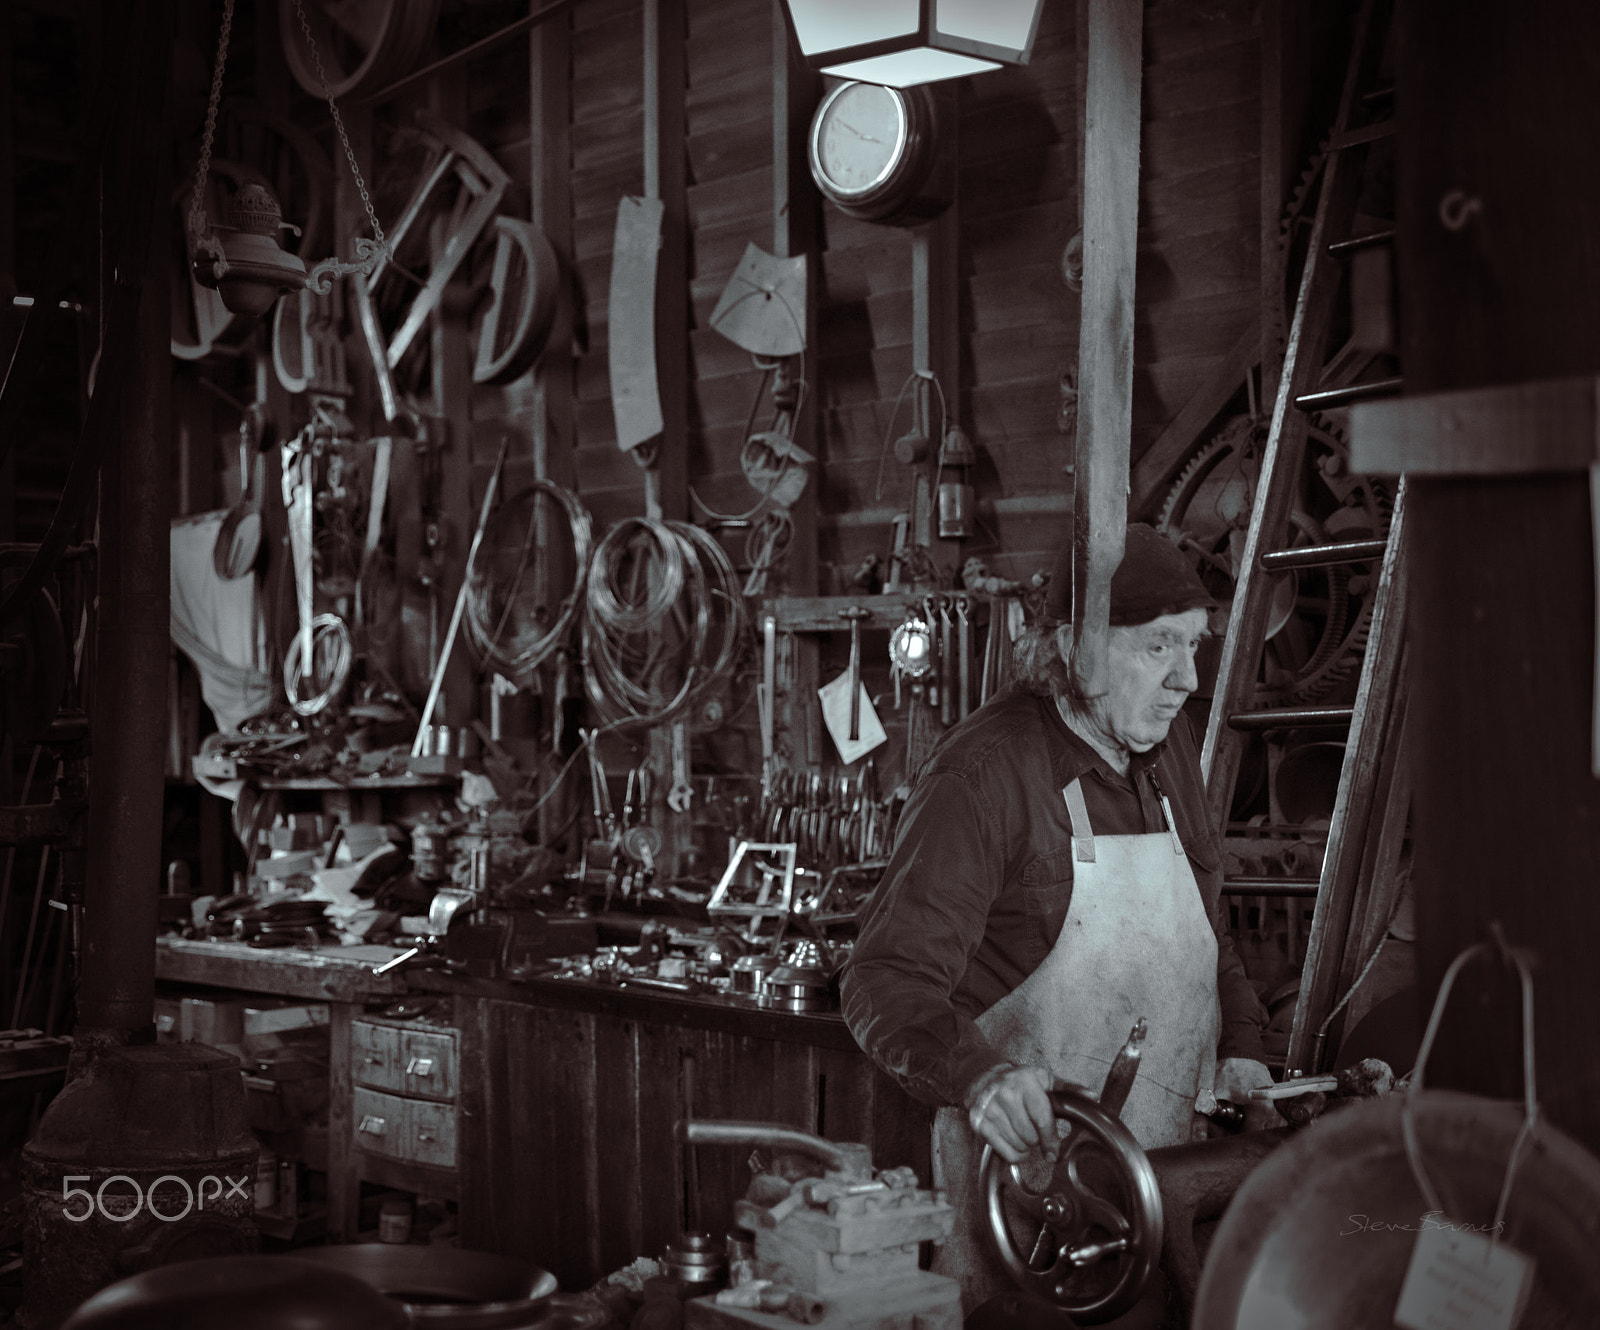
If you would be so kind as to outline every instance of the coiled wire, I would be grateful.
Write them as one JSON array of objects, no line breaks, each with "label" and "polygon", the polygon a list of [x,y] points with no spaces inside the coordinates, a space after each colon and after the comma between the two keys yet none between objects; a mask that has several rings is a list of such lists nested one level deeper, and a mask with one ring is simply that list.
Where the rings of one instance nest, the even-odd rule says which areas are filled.
[{"label": "coiled wire", "polygon": [[[312,679],[316,679],[318,663],[327,662],[327,680],[319,693],[304,699],[299,697],[300,687],[305,678],[301,633],[295,633],[285,654],[283,672],[286,695],[294,711],[303,717],[318,714],[328,706],[343,688],[349,677],[353,657],[352,644],[347,626],[337,615],[324,613],[312,620]],[[332,637],[332,653],[330,658],[324,647]]]},{"label": "coiled wire", "polygon": [[[479,658],[513,681],[525,684],[536,669],[567,641],[568,635],[583,606],[591,554],[592,519],[575,494],[550,481],[540,480],[501,506],[490,520],[485,532],[485,546],[496,547],[497,528],[526,501],[529,509],[515,573],[503,590],[497,583],[492,560],[479,561],[468,586],[464,617],[468,638]],[[503,640],[533,555],[540,495],[545,496],[561,510],[568,524],[573,560],[573,581],[549,627],[542,632],[525,624],[519,626],[508,644]],[[500,605],[498,616],[493,615],[496,603]]]},{"label": "coiled wire", "polygon": [[736,660],[744,625],[744,609],[733,565],[716,541],[700,528],[687,523],[628,517],[616,525],[596,546],[590,564],[582,632],[586,685],[594,701],[642,724],[664,724],[680,717],[727,677]]}]

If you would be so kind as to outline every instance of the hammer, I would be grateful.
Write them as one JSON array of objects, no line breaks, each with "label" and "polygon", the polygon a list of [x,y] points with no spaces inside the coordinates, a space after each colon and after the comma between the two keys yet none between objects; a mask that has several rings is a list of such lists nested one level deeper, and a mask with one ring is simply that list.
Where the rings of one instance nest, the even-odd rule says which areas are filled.
[{"label": "hammer", "polygon": [[839,615],[850,622],[851,639],[848,674],[849,700],[849,739],[856,742],[860,737],[860,707],[859,698],[861,685],[860,638],[860,622],[869,616],[869,610],[853,605],[839,611]]}]

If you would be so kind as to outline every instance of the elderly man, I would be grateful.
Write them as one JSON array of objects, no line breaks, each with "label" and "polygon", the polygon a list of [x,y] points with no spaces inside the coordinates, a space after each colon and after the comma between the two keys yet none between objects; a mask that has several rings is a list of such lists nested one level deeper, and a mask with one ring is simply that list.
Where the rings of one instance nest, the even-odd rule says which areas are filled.
[{"label": "elderly man", "polygon": [[1121,1117],[1145,1149],[1187,1141],[1214,1096],[1238,1099],[1272,1079],[1259,1058],[1264,1015],[1222,924],[1218,908],[1222,853],[1207,810],[1195,739],[1181,706],[1197,686],[1194,658],[1214,602],[1177,547],[1146,525],[1133,524],[1111,586],[1108,693],[1085,698],[1070,667],[1071,545],[1064,549],[1050,587],[1046,619],[1033,623],[1017,647],[1018,679],[942,739],[920,774],[903,815],[892,857],[861,923],[860,937],[842,983],[844,1017],[862,1048],[914,1096],[941,1108],[935,1126],[935,1172],[958,1208],[957,1229],[935,1268],[961,1278],[967,1309],[1004,1287],[1004,1274],[982,1245],[975,1187],[977,1153],[985,1141],[1014,1163],[1036,1144],[1053,1153],[1057,1135],[1047,1091],[1057,1078],[1097,1088],[1138,1017],[1150,1026],[1137,1078]]}]

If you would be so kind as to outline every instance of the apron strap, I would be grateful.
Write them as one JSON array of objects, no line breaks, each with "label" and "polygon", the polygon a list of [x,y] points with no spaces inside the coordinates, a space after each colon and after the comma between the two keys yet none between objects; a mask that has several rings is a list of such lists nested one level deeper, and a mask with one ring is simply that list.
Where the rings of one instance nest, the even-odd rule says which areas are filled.
[{"label": "apron strap", "polygon": [[1081,788],[1081,780],[1076,778],[1062,789],[1072,831],[1073,859],[1080,862],[1095,862],[1094,839],[1086,805]]},{"label": "apron strap", "polygon": [[1159,796],[1167,827],[1174,849],[1174,853],[1181,856],[1187,853],[1180,837],[1170,803],[1166,795],[1162,791]]}]

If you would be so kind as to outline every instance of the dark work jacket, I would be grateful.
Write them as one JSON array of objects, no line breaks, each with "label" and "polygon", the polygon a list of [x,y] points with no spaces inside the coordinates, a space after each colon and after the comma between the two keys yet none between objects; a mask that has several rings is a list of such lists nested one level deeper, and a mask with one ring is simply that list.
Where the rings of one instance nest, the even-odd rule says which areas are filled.
[{"label": "dark work jacket", "polygon": [[861,1047],[916,1098],[931,1105],[962,1104],[973,1081],[1005,1060],[973,1021],[1034,971],[1053,947],[1066,918],[1072,891],[1071,827],[1061,790],[1079,776],[1094,834],[1137,834],[1164,830],[1156,784],[1169,798],[1208,915],[1218,936],[1219,1057],[1261,1058],[1260,1029],[1267,1019],[1225,930],[1219,904],[1223,856],[1205,797],[1195,740],[1187,716],[1179,713],[1164,744],[1132,759],[1128,775],[1119,774],[1063,722],[1053,702],[1012,684],[940,740],[921,772],[905,806],[886,871],[862,915],[859,938],[841,981],[843,1015]]}]

